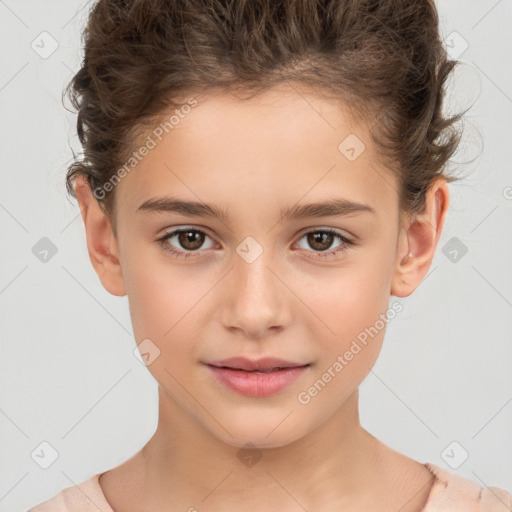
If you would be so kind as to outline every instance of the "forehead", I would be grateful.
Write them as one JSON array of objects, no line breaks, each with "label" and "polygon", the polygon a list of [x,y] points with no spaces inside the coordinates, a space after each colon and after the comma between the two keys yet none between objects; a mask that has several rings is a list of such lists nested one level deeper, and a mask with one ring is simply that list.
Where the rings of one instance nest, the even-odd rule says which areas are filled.
[{"label": "forehead", "polygon": [[133,212],[141,203],[151,198],[167,194],[190,200],[219,203],[225,210],[228,204],[255,211],[264,206],[275,209],[305,200],[310,202],[330,196],[345,197],[353,201],[372,204],[375,209],[398,202],[396,176],[384,166],[374,149],[367,122],[356,119],[342,103],[310,91],[288,86],[279,86],[246,100],[220,91],[188,97],[197,102],[193,108],[164,111],[162,117],[139,138],[139,147],[151,137],[153,147],[117,186],[116,195],[121,207],[129,206]]}]

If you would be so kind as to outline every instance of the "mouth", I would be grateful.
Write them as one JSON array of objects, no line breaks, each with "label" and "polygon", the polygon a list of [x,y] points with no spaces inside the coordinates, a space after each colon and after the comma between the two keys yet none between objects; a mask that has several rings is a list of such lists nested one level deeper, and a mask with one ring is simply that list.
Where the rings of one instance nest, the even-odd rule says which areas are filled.
[{"label": "mouth", "polygon": [[284,369],[307,366],[311,363],[294,362],[272,357],[266,357],[258,359],[257,360],[243,357],[235,357],[211,362],[206,364],[220,368],[225,368],[235,370],[241,370],[249,372],[253,371],[263,373],[267,373]]},{"label": "mouth", "polygon": [[306,373],[311,365],[310,363],[304,364],[267,358],[257,361],[239,358],[235,359],[214,362],[205,364],[217,381],[233,391],[246,396],[257,397],[265,397],[275,394],[289,386],[300,377]]},{"label": "mouth", "polygon": [[[210,365],[219,368],[223,368],[236,371],[252,373],[258,373],[265,374],[270,373],[289,368],[297,368],[295,367],[277,367],[269,369],[261,369],[247,370],[238,368],[234,368],[226,366],[222,366]],[[296,366],[299,367],[303,367],[301,366]],[[308,365],[303,365],[306,366]]]}]

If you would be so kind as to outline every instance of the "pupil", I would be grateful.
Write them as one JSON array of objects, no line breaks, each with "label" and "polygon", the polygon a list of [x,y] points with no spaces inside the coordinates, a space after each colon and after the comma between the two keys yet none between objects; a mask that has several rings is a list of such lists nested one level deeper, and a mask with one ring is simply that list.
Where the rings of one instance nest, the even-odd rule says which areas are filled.
[{"label": "pupil", "polygon": [[320,232],[314,233],[308,236],[309,240],[308,241],[313,248],[317,248],[319,250],[324,250],[329,248],[332,244],[333,238],[333,234],[329,233]]},{"label": "pupil", "polygon": [[196,232],[192,231],[184,232],[179,233],[179,241],[182,246],[188,250],[192,250],[200,248],[202,244],[201,233]]}]

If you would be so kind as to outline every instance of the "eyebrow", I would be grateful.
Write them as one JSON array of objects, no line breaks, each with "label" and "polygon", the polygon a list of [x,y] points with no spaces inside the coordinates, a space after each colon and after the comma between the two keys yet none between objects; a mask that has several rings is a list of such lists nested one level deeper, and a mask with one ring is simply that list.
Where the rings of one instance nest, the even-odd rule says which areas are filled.
[{"label": "eyebrow", "polygon": [[[280,212],[280,219],[298,219],[346,215],[355,212],[365,212],[376,213],[374,209],[369,205],[340,198],[336,198],[325,201],[283,208]],[[171,197],[156,197],[147,200],[138,207],[137,212],[172,212],[182,214],[187,216],[204,217],[212,217],[217,218],[225,222],[229,222],[229,214],[226,209],[222,209],[214,205],[198,202],[186,201]]]}]

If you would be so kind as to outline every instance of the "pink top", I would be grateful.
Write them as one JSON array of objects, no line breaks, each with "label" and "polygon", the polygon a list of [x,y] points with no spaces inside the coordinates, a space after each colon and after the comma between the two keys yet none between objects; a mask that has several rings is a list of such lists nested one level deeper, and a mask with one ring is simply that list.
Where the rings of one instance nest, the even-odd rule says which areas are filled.
[{"label": "pink top", "polygon": [[[471,480],[462,477],[431,463],[423,464],[432,472],[435,478],[426,502],[421,512],[477,512],[506,512],[512,510],[512,497],[510,493],[502,489],[490,486],[483,488]],[[114,512],[105,497],[99,484],[100,472],[77,486],[69,487],[64,489],[52,498],[32,508],[27,512]]]}]

